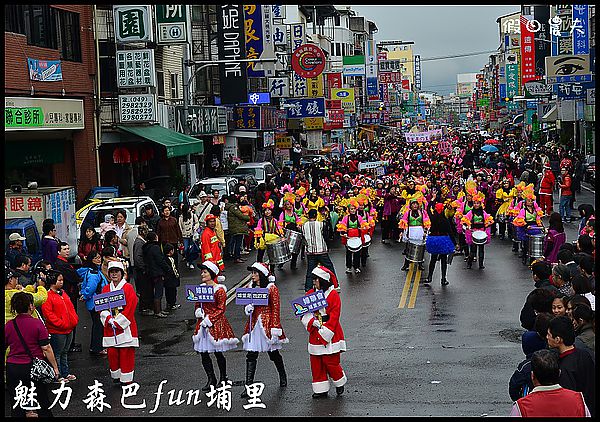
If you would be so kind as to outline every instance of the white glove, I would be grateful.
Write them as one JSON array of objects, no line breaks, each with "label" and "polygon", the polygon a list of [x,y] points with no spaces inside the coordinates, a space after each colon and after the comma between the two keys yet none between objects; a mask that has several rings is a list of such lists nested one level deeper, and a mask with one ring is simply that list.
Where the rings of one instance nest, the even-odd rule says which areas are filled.
[{"label": "white glove", "polygon": [[110,326],[114,329],[116,329],[116,325],[113,319],[111,318],[108,322]]},{"label": "white glove", "polygon": [[204,319],[200,324],[202,327],[207,327],[207,325]]},{"label": "white glove", "polygon": [[198,319],[203,319],[205,315],[203,308],[200,307],[195,310],[195,317]]},{"label": "white glove", "polygon": [[312,325],[318,329],[321,328],[321,324],[318,319],[315,318],[312,324]]},{"label": "white glove", "polygon": [[245,315],[250,316],[253,312],[254,308],[253,304],[247,304],[244,309]]}]

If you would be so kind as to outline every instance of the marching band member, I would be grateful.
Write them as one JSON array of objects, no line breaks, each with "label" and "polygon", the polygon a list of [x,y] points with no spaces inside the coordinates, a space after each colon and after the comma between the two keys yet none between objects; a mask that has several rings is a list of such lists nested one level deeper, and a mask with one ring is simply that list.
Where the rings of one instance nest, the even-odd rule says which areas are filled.
[{"label": "marching band member", "polygon": [[518,215],[514,219],[513,224],[516,228],[518,238],[521,242],[522,248],[520,257],[522,260],[523,264],[527,264],[528,254],[528,234],[540,234],[542,229],[532,229],[536,226],[542,228],[543,226],[541,218],[544,213],[535,201],[535,195],[533,189],[533,185],[528,185],[523,191],[524,200]]},{"label": "marching band member", "polygon": [[[430,219],[426,210],[423,205],[425,202],[425,198],[421,191],[417,191],[408,202],[409,203],[409,207],[404,213],[398,225],[402,233],[402,240],[407,244],[411,241],[416,241],[420,242],[424,240],[425,236],[425,230],[429,229],[431,225]],[[405,258],[403,267],[400,269],[403,271],[407,271],[409,266],[409,261]],[[419,270],[424,270],[422,261],[419,265]]]},{"label": "marching band member", "polygon": [[126,282],[124,265],[119,261],[111,261],[108,265],[109,283],[102,288],[102,294],[123,289],[126,304],[121,307],[100,311],[100,319],[104,328],[103,337],[103,347],[107,348],[110,373],[114,383],[129,384],[133,382],[135,359],[135,348],[139,347],[137,324],[135,318],[135,312],[138,302],[138,298],[131,283]]},{"label": "marching band member", "polygon": [[[273,217],[273,210],[275,205],[273,200],[269,199],[268,201],[262,204],[263,212],[263,216],[258,220],[258,224],[254,230],[254,239],[255,237],[254,245],[257,250],[257,261],[262,262],[266,250],[266,246],[265,242],[271,239],[266,239],[265,235],[269,234],[277,236],[283,236],[283,231],[280,227],[277,220]],[[270,264],[271,270],[272,272],[275,268],[274,264]]]},{"label": "marching band member", "polygon": [[502,186],[496,191],[496,201],[499,206],[496,215],[496,220],[499,226],[499,239],[504,241],[507,225],[507,212],[511,202],[512,198],[512,190],[510,186],[510,180],[505,178],[502,182]]},{"label": "marching band member", "polygon": [[[352,273],[353,267],[356,274],[360,273],[360,250],[362,247],[362,241],[361,230],[365,230],[369,228],[369,223],[357,214],[358,202],[356,198],[350,198],[348,201],[348,214],[344,216],[340,223],[337,224],[337,230],[342,237],[342,242],[346,247],[346,273],[348,274]],[[350,239],[360,239],[361,245],[357,251],[352,251],[349,249],[355,247],[352,243],[359,243],[355,240]],[[351,242],[350,248],[348,244],[349,240]]]},{"label": "marching band member", "polygon": [[[278,371],[281,387],[287,386],[287,377],[282,357],[279,351],[285,343],[289,342],[282,328],[280,317],[280,298],[279,291],[275,283],[275,277],[269,273],[267,266],[261,262],[256,262],[247,268],[251,273],[251,288],[265,288],[269,289],[268,305],[257,305],[249,304],[245,306],[244,313],[252,319],[246,322],[245,331],[242,337],[243,347],[246,352],[246,375],[245,382],[246,386],[253,384],[259,352],[266,352]],[[240,397],[249,398],[246,389]]]},{"label": "marching band member", "polygon": [[[485,244],[489,243],[491,235],[491,226],[494,222],[493,217],[483,210],[483,203],[485,199],[485,195],[481,192],[478,192],[473,195],[473,208],[466,214],[462,217],[461,221],[465,226],[465,236],[467,244],[470,248],[470,252],[467,263],[467,268],[470,269],[475,258],[476,251],[478,250],[478,257],[479,269],[484,269],[484,248]],[[484,244],[478,244],[473,241],[473,231],[485,231],[487,236]]]},{"label": "marching band member", "polygon": [[304,314],[301,319],[303,325],[309,333],[308,351],[310,355],[312,378],[313,399],[327,396],[330,386],[329,377],[336,388],[337,395],[343,394],[347,378],[340,362],[340,353],[346,351],[346,344],[343,331],[340,324],[341,302],[337,289],[338,281],[335,275],[328,268],[318,265],[312,272],[313,276],[313,289],[309,290],[307,294],[322,290],[327,300],[327,307],[314,312]]},{"label": "marching band member", "polygon": [[[292,230],[300,233],[300,228],[303,223],[302,216],[295,212],[294,207],[296,196],[291,192],[286,192],[283,198],[283,210],[280,215],[278,221],[278,225],[281,233],[284,233],[286,229]],[[297,269],[297,262],[298,254],[292,253],[291,268],[293,270]],[[280,269],[283,267],[283,264],[278,264]],[[262,262],[259,258],[258,262]]]},{"label": "marching band member", "polygon": [[211,385],[216,387],[217,383],[213,366],[209,353],[214,353],[219,368],[220,376],[219,384],[228,381],[226,373],[226,361],[223,352],[236,348],[239,341],[235,336],[231,326],[225,315],[227,297],[226,293],[227,289],[223,283],[225,278],[219,275],[219,267],[211,261],[206,261],[200,266],[202,286],[212,286],[214,293],[214,302],[196,303],[195,310],[195,315],[197,322],[192,339],[195,350],[201,354],[202,364],[208,378],[207,384],[202,388],[202,392],[209,392]]},{"label": "marching band member", "polygon": [[473,196],[477,193],[474,181],[468,181],[465,183],[464,196],[462,199],[458,199],[452,204],[456,206],[456,211],[454,217],[455,219],[457,232],[459,236],[459,242],[460,250],[464,252],[465,261],[468,261],[469,251],[469,247],[466,241],[466,237],[461,220],[473,207]]},{"label": "marching band member", "polygon": [[513,244],[512,249],[513,252],[519,252],[519,240],[516,231],[516,227],[513,223],[515,219],[519,213],[521,208],[522,194],[525,187],[525,182],[520,182],[519,184],[515,185],[512,191],[511,190],[512,199],[508,208],[506,212],[508,217],[507,221]]},{"label": "marching band member", "polygon": [[441,260],[441,275],[442,273],[441,284],[444,286],[449,284],[446,278],[448,259],[448,255],[454,252],[456,241],[452,229],[452,223],[444,214],[445,206],[443,203],[436,203],[434,209],[431,213],[431,233],[427,236],[426,245],[427,251],[431,254],[428,275],[425,283],[431,283],[437,260]]},{"label": "marching band member", "polygon": [[[375,225],[375,220],[374,215],[371,211],[377,212],[373,209],[369,209],[369,199],[366,193],[360,193],[357,198],[358,204],[357,214],[365,221],[367,221],[369,225],[368,229],[363,230],[362,234],[363,242],[363,246],[360,252],[361,254],[361,263],[362,267],[366,267],[366,262],[369,255],[368,250],[372,237]],[[368,234],[368,240],[369,241],[365,242],[365,238]]]}]

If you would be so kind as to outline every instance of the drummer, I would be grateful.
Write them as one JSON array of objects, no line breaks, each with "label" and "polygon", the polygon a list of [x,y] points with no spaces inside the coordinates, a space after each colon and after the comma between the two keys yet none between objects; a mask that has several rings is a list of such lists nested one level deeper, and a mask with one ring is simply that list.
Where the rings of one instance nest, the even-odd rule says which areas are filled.
[{"label": "drummer", "polygon": [[471,181],[467,181],[465,184],[465,193],[463,197],[456,200],[454,204],[456,211],[454,216],[456,224],[456,227],[459,239],[460,250],[464,253],[464,258],[467,262],[469,254],[469,246],[466,241],[466,237],[463,229],[461,219],[473,208],[473,195],[477,193],[476,191],[475,182]]},{"label": "drummer", "polygon": [[496,202],[498,209],[496,215],[496,220],[499,226],[499,239],[504,241],[507,226],[506,222],[507,216],[507,211],[512,199],[512,192],[510,179],[504,178],[502,182],[502,186],[496,191]]},{"label": "drummer", "polygon": [[351,274],[353,270],[357,274],[361,273],[360,266],[360,250],[362,247],[362,241],[360,231],[370,228],[368,222],[364,220],[357,214],[358,202],[356,198],[353,197],[348,200],[347,206],[348,214],[344,216],[340,223],[337,224],[337,230],[342,237],[342,242],[346,247],[346,273]]},{"label": "drummer", "polygon": [[[294,210],[294,204],[297,196],[290,192],[286,192],[283,198],[283,210],[280,215],[277,223],[281,232],[284,233],[286,229],[298,232],[301,232],[302,218]],[[297,269],[297,263],[298,253],[292,253],[291,268],[293,270]],[[277,269],[282,269],[284,264],[279,264]]]},{"label": "drummer", "polygon": [[[522,248],[520,257],[524,265],[528,263],[528,234],[540,234],[543,226],[541,218],[544,215],[542,210],[535,201],[535,195],[533,189],[533,185],[529,185],[523,191],[524,203],[519,213],[514,219],[513,224],[516,227],[519,238],[521,241]],[[536,231],[533,228],[537,226],[537,227],[541,228]]]},{"label": "drummer", "polygon": [[[430,219],[425,207],[426,207],[425,198],[421,192],[417,191],[409,200],[409,207],[404,213],[398,225],[400,229],[402,237],[402,240],[408,244],[408,242],[419,243],[423,241],[425,237],[425,230],[429,229],[431,225]],[[401,271],[407,271],[410,263],[406,257]],[[419,268],[422,272],[424,268],[422,261],[419,264]]]},{"label": "drummer", "polygon": [[368,249],[370,245],[375,224],[375,220],[370,208],[369,199],[366,193],[362,193],[357,196],[358,206],[357,213],[363,220],[368,222],[369,228],[361,232],[361,236],[363,241],[363,245],[361,251],[361,265],[364,269],[366,266],[367,259],[369,255],[368,253]]},{"label": "drummer", "polygon": [[[274,202],[271,198],[262,205],[263,211],[263,217],[260,218],[254,231],[254,239],[255,237],[254,245],[257,250],[257,262],[263,262],[264,255],[266,250],[266,242],[275,239],[275,236],[279,237],[283,235],[283,231],[280,227],[277,221],[273,216]],[[270,263],[271,271],[272,273],[276,265]]]},{"label": "drummer", "polygon": [[[483,203],[485,200],[485,195],[481,192],[476,192],[473,196],[473,208],[461,218],[461,223],[465,225],[465,238],[470,250],[467,263],[467,268],[471,270],[475,255],[477,250],[479,269],[484,269],[484,248],[485,244],[489,243],[491,235],[491,226],[494,222],[493,217],[483,210]],[[479,236],[485,232],[485,236]]]},{"label": "drummer", "polygon": [[506,212],[507,214],[507,222],[509,225],[511,231],[512,229],[512,240],[513,242],[512,251],[518,254],[519,250],[519,240],[516,233],[516,226],[513,224],[514,220],[518,215],[521,209],[522,205],[522,197],[525,186],[525,182],[521,182],[514,186],[511,192],[512,198]]}]

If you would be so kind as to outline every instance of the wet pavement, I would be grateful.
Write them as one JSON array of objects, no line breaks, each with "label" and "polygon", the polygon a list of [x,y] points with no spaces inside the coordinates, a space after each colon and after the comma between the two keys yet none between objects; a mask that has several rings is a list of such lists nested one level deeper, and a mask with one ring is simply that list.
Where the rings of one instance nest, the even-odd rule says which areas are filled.
[{"label": "wet pavement", "polygon": [[[344,251],[337,240],[330,253],[340,279],[342,306],[341,322],[349,350],[341,355],[341,363],[348,377],[345,394],[337,398],[332,387],[328,399],[311,399],[312,390],[306,332],[288,304],[303,293],[306,261],[299,261],[299,270],[291,271],[288,264],[276,274],[281,296],[281,320],[290,342],[281,350],[288,376],[288,387],[279,389],[277,371],[266,354],[260,354],[255,381],[265,383],[265,388],[260,398],[267,408],[242,408],[247,401],[240,398],[245,372],[245,352],[240,348],[226,353],[229,379],[233,380],[231,410],[217,409],[215,403],[208,407],[208,398],[200,393],[200,404],[187,403],[188,390],[199,390],[207,382],[200,358],[192,349],[193,304],[184,301],[183,286],[178,291],[180,307],[170,318],[159,319],[149,316],[137,316],[141,346],[136,352],[135,382],[141,384],[136,397],[126,398],[126,404],[147,403],[144,409],[125,409],[121,404],[121,388],[110,381],[107,359],[88,356],[90,318],[82,305],[79,310],[78,342],[83,344],[84,352],[69,355],[70,369],[79,379],[68,384],[74,390],[68,409],[53,408],[55,416],[79,416],[100,415],[98,411],[90,412],[83,401],[95,379],[102,383],[110,409],[105,409],[101,415],[135,416],[263,416],[392,416],[506,416],[512,403],[508,394],[508,380],[523,357],[520,341],[519,313],[526,296],[533,288],[531,273],[511,251],[510,242],[494,238],[486,248],[485,269],[467,269],[462,256],[456,256],[448,271],[449,286],[441,286],[439,263],[430,285],[419,283],[412,306],[399,307],[408,272],[400,271],[403,261],[402,244],[383,245],[377,229],[366,268],[360,275],[344,274]],[[253,251],[245,264],[226,263],[226,284],[230,291],[248,274],[246,268],[256,256]],[[226,314],[237,336],[241,338],[246,319],[242,307],[230,302]],[[182,286],[199,281],[199,271],[182,268]],[[566,224],[567,241],[575,240],[577,223]],[[582,190],[577,203],[594,203],[591,192]],[[156,411],[157,390],[164,379],[160,403]],[[9,415],[9,406],[5,403],[5,414]],[[182,404],[175,404],[180,393]]]}]

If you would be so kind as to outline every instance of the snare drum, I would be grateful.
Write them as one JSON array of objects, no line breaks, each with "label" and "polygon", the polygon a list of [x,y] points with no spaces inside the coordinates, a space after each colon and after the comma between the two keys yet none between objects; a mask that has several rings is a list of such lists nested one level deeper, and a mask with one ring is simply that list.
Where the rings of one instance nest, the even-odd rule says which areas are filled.
[{"label": "snare drum", "polygon": [[365,234],[364,237],[364,247],[369,247],[371,243],[371,236],[369,234]]},{"label": "snare drum", "polygon": [[473,243],[478,245],[482,245],[486,244],[488,236],[486,231],[482,230],[474,230],[472,233],[472,237]]}]

